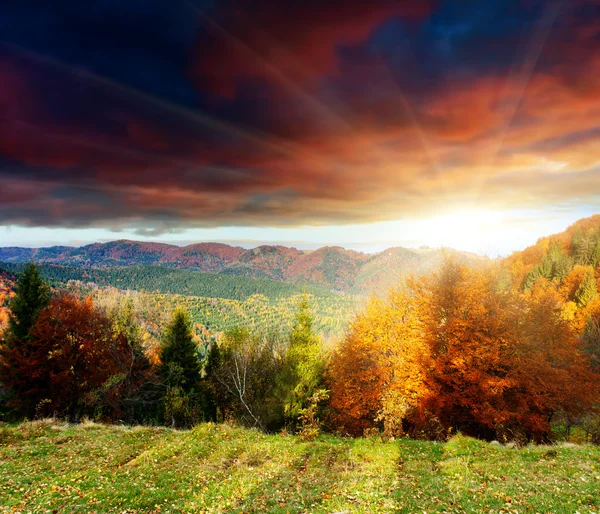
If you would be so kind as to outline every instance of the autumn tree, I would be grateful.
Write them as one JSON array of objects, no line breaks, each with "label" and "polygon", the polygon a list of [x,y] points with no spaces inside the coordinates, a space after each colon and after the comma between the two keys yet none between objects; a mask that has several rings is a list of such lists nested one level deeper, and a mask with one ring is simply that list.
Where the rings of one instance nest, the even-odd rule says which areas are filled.
[{"label": "autumn tree", "polygon": [[508,377],[515,336],[508,321],[513,308],[511,291],[499,291],[495,274],[491,272],[472,270],[453,260],[447,260],[436,273],[412,282],[411,289],[415,299],[421,337],[427,356],[420,362],[423,379],[423,392],[414,421],[416,430],[428,430],[432,420],[439,425],[439,436],[445,432],[459,430],[467,434],[479,437],[490,438],[494,436],[493,427],[505,419],[506,413],[503,408],[503,397],[507,389],[515,385]]},{"label": "autumn tree", "polygon": [[152,365],[144,350],[143,343],[143,333],[139,324],[136,319],[136,314],[131,299],[121,302],[117,302],[116,306],[107,314],[112,323],[114,335],[111,339],[110,346],[118,370],[104,388],[97,391],[96,404],[106,404],[110,409],[129,423],[157,417],[156,407],[160,396],[160,386]]},{"label": "autumn tree", "polygon": [[578,336],[570,322],[564,318],[560,298],[555,291],[535,288],[530,294],[525,296],[519,310],[519,314],[514,323],[518,326],[518,338],[508,376],[517,385],[505,395],[506,409],[511,415],[504,421],[512,427],[511,431],[524,433],[526,440],[533,439],[537,441],[548,440],[550,424],[557,412],[572,420],[580,416],[593,407],[599,393],[599,377],[590,370],[590,361]]},{"label": "autumn tree", "polygon": [[[116,364],[112,344],[115,335],[110,320],[95,309],[91,298],[80,300],[66,293],[52,300],[48,306],[41,311],[35,325],[28,335],[28,345],[16,345],[4,354],[3,378],[15,394],[10,403],[26,416],[57,414],[76,421],[84,414],[93,415],[96,406],[93,401],[96,391],[103,388],[119,370]],[[124,338],[119,338],[116,343],[119,353],[127,346]]]},{"label": "autumn tree", "polygon": [[587,266],[575,265],[568,275],[563,280],[557,290],[561,296],[561,300],[566,303],[576,301],[576,294],[581,284],[590,270],[591,268]]},{"label": "autumn tree", "polygon": [[411,409],[415,408],[421,391],[421,376],[417,364],[422,349],[415,333],[414,304],[405,293],[393,291],[387,301],[372,299],[364,310],[355,317],[344,337],[333,352],[327,368],[327,386],[331,392],[331,410],[330,421],[336,429],[354,435],[361,435],[365,429],[380,425],[392,436],[402,432],[402,425]]}]

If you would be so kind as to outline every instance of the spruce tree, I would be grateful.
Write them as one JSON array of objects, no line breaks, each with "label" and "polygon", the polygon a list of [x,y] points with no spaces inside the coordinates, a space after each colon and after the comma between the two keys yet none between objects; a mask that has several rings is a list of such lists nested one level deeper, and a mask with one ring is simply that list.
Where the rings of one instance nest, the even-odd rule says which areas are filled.
[{"label": "spruce tree", "polygon": [[180,387],[185,391],[189,392],[196,387],[201,377],[201,367],[197,349],[193,339],[193,334],[187,314],[179,309],[174,312],[171,322],[166,327],[160,356],[161,362],[158,371],[160,376],[167,385]]},{"label": "spruce tree", "polygon": [[[50,290],[40,276],[38,269],[33,263],[27,264],[16,285],[15,294],[9,305],[10,311],[8,328],[0,342],[0,410],[5,410],[4,403],[8,404],[20,400],[17,396],[17,391],[13,384],[18,383],[27,383],[29,379],[31,370],[23,373],[15,361],[15,355],[28,355],[36,351],[38,343],[32,340],[31,333],[34,328],[40,312],[50,304]],[[18,409],[11,414],[17,414]]]},{"label": "spruce tree", "polygon": [[570,252],[574,259],[577,264],[581,264],[580,260],[581,254],[580,256],[581,249],[584,243],[585,238],[583,233],[579,227],[575,233],[572,238]]},{"label": "spruce tree", "polygon": [[595,268],[597,268],[600,264],[600,241],[598,241],[592,253],[591,260],[591,265]]},{"label": "spruce tree", "polygon": [[581,282],[575,294],[575,300],[577,304],[581,307],[583,307],[596,297],[598,296],[597,284],[592,270],[589,270],[586,274],[584,278]]},{"label": "spruce tree", "polygon": [[50,299],[50,289],[40,276],[37,266],[33,262],[26,265],[17,283],[15,291],[16,295],[12,300],[9,305],[11,313],[9,318],[9,322],[7,342],[12,342],[27,339],[41,310],[48,306]]},{"label": "spruce tree", "polygon": [[278,380],[279,394],[283,402],[285,416],[292,422],[295,422],[300,412],[306,405],[309,399],[322,383],[324,365],[323,361],[321,339],[313,332],[313,318],[307,296],[303,295],[298,307],[289,341],[284,368]]}]

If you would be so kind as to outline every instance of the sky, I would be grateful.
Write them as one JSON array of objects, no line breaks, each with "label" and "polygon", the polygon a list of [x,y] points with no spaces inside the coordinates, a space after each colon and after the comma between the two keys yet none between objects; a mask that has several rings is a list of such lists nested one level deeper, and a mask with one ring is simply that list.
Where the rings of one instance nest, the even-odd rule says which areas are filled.
[{"label": "sky", "polygon": [[309,248],[333,244],[373,252],[391,246],[447,246],[497,256],[534,243],[539,237],[563,230],[577,219],[600,212],[600,0],[423,0],[278,0],[94,0],[3,0],[0,6],[0,246],[77,245],[124,238],[184,244],[201,241],[227,242],[249,246],[277,243]]}]

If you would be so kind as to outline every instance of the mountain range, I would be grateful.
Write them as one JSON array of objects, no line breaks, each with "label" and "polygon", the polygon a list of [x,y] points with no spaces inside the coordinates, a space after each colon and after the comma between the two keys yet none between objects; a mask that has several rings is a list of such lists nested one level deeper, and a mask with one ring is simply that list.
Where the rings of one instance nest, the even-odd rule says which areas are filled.
[{"label": "mountain range", "polygon": [[185,246],[121,240],[105,243],[96,243],[78,247],[57,246],[44,248],[0,247],[0,261],[11,263],[32,262],[86,268],[102,268],[151,265],[200,271],[206,273],[271,279],[299,284],[314,285],[349,294],[364,295],[385,295],[391,286],[398,284],[407,275],[424,273],[436,267],[447,253],[453,253],[466,262],[473,264],[486,259],[475,254],[446,249],[419,248],[413,249],[394,247],[375,254],[369,254],[332,246],[306,251],[284,246],[265,245],[250,249],[219,243],[201,243]]}]

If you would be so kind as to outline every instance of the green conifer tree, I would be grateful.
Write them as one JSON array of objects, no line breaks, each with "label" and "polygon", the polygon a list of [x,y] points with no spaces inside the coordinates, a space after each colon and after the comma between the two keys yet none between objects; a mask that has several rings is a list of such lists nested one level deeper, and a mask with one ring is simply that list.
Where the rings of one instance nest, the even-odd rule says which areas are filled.
[{"label": "green conifer tree", "polygon": [[15,291],[16,294],[10,303],[10,311],[7,341],[9,343],[27,339],[40,311],[48,305],[50,300],[50,292],[49,288],[42,278],[36,265],[32,263],[28,263],[25,267],[17,283]]},{"label": "green conifer tree", "polygon": [[193,340],[193,335],[188,316],[185,311],[179,309],[174,312],[171,322],[166,327],[160,356],[161,362],[158,370],[159,374],[166,384],[179,387],[188,392],[195,388],[201,377],[201,366],[196,345]]},{"label": "green conifer tree", "polygon": [[580,284],[575,294],[575,300],[577,304],[581,307],[583,307],[596,297],[598,296],[598,291],[596,282],[593,271],[589,270]]},{"label": "green conifer tree", "polygon": [[[50,289],[40,276],[38,268],[32,263],[28,263],[16,284],[15,295],[9,305],[10,311],[8,328],[0,342],[0,410],[5,410],[4,405],[15,399],[17,394],[14,388],[8,387],[6,383],[26,382],[29,376],[20,372],[19,367],[15,366],[13,356],[17,353],[29,354],[30,350],[35,348],[35,341],[31,341],[31,332],[35,325],[39,314],[50,303]],[[18,410],[13,412],[7,411],[7,415],[12,416],[19,414]]]},{"label": "green conifer tree", "polygon": [[595,246],[591,256],[591,265],[595,268],[597,268],[600,264],[600,241],[598,241]]},{"label": "green conifer tree", "polygon": [[284,368],[278,381],[279,394],[283,402],[285,415],[291,422],[295,422],[312,395],[322,385],[322,381],[324,365],[321,340],[313,331],[313,319],[307,295],[303,295],[298,307],[289,341]]}]

